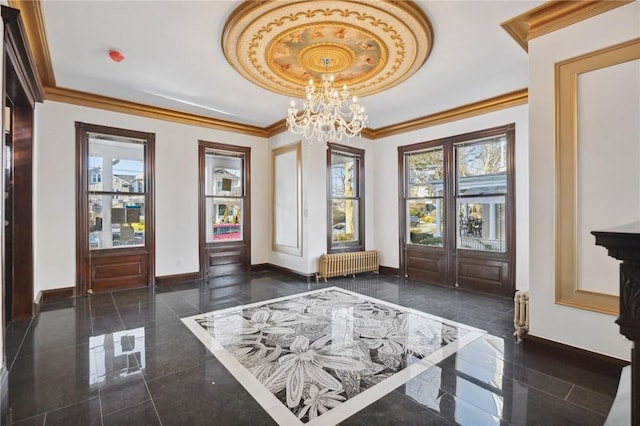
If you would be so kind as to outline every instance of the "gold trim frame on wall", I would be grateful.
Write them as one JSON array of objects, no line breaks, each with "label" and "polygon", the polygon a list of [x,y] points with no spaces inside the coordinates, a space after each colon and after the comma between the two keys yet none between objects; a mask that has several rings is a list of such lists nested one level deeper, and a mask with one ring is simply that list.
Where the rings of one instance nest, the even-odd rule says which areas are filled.
[{"label": "gold trim frame on wall", "polygon": [[556,303],[603,313],[617,315],[619,308],[619,296],[580,288],[579,273],[579,229],[579,196],[578,149],[580,144],[578,132],[579,125],[578,114],[578,79],[580,75],[640,59],[640,38],[638,38],[560,62],[555,65],[555,142],[556,158],[555,162],[556,184],[555,240],[556,258],[555,273],[556,295]]},{"label": "gold trim frame on wall", "polygon": [[272,247],[273,251],[302,256],[302,185],[301,162],[301,142],[272,150]]}]

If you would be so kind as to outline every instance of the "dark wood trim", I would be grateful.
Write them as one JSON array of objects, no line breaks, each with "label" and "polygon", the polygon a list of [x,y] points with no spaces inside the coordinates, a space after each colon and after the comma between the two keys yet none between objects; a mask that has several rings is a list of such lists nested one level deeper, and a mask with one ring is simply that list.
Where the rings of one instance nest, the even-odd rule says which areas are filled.
[{"label": "dark wood trim", "polygon": [[48,290],[44,290],[39,293],[39,299],[41,303],[51,302],[75,297],[75,287],[68,287],[64,288],[54,289]]},{"label": "dark wood trim", "polygon": [[523,335],[523,349],[527,352],[535,353],[544,356],[552,357],[555,360],[563,361],[587,370],[596,372],[610,377],[614,377],[620,374],[622,368],[629,365],[627,361],[557,342],[529,334]]},{"label": "dark wood trim", "polygon": [[5,276],[2,277],[2,291],[7,284],[12,286],[11,299],[11,319],[29,319],[33,314],[34,261],[33,256],[33,143],[34,126],[33,111],[37,102],[42,102],[44,97],[42,87],[34,63],[19,10],[2,5],[1,13],[4,24],[4,34],[3,107],[8,98],[12,104],[11,142],[13,150],[13,159],[12,170],[13,182],[12,217],[5,217],[4,206],[2,217],[7,220],[12,229],[12,248],[5,248],[12,251],[10,264],[3,258],[4,268],[13,268],[13,277],[10,283],[5,283]]},{"label": "dark wood trim", "polygon": [[244,192],[243,209],[241,215],[243,234],[243,240],[242,242],[245,247],[244,263],[247,271],[251,269],[251,147],[247,147],[200,140],[198,142],[198,149],[199,209],[198,217],[199,229],[199,240],[200,278],[206,278],[208,265],[208,249],[213,247],[220,248],[227,246],[232,247],[238,245],[238,241],[233,241],[228,243],[220,242],[213,244],[207,244],[206,239],[206,227],[205,182],[206,176],[205,163],[206,151],[211,150],[236,154],[242,154],[244,162],[243,169],[244,175],[244,181],[243,188]]},{"label": "dark wood trim", "polygon": [[385,266],[380,265],[382,266],[379,266],[379,274],[382,275],[389,276],[393,276],[397,277],[400,276],[400,268],[397,268]]},{"label": "dark wood trim", "polygon": [[28,105],[32,111],[35,107],[36,102],[43,102],[44,98],[44,91],[34,63],[32,52],[29,45],[21,15],[18,9],[13,8],[2,5],[1,10],[5,30],[4,35],[5,57],[14,69],[18,80],[16,83],[20,85],[24,91]]},{"label": "dark wood trim", "polygon": [[[326,158],[326,195],[327,213],[326,236],[326,246],[327,253],[336,253],[362,251],[366,248],[365,239],[365,150],[350,146],[333,143],[327,143]],[[355,243],[333,244],[332,233],[332,209],[333,205],[332,190],[332,155],[339,152],[350,154],[359,159],[357,166],[358,199],[359,201],[358,210],[359,240]]]},{"label": "dark wood trim", "polygon": [[[148,254],[146,286],[153,286],[155,279],[155,139],[155,133],[124,129],[80,122],[76,122],[76,212],[77,216],[76,225],[76,295],[85,295],[90,288],[91,272],[88,257],[104,257]],[[102,250],[90,251],[88,242],[89,228],[89,222],[87,209],[88,203],[88,133],[95,133],[119,137],[136,139],[144,141],[145,151],[145,175],[144,179],[145,209],[145,246],[128,249],[122,248],[116,251]]]},{"label": "dark wood trim", "polygon": [[155,279],[155,286],[165,286],[172,285],[184,282],[193,281],[200,279],[200,272],[193,272],[191,273],[187,273],[171,275],[161,276],[157,276]]}]

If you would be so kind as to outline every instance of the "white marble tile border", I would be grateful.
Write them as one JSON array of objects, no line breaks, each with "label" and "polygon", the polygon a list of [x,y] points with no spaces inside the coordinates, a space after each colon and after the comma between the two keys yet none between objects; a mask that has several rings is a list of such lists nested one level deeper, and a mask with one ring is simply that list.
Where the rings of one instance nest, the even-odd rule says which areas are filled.
[{"label": "white marble tile border", "polygon": [[[228,370],[242,385],[249,393],[271,416],[279,424],[306,426],[333,425],[341,422],[428,369],[486,333],[486,331],[420,311],[333,286],[325,288],[238,306],[182,318],[183,322],[207,348]],[[400,371],[392,376],[352,397],[339,406],[332,409],[307,423],[300,421],[294,413],[282,402],[264,386],[229,352],[212,337],[196,320],[213,314],[217,314],[260,306],[326,291],[338,291],[359,297],[363,299],[439,321],[468,331],[467,334]]]}]

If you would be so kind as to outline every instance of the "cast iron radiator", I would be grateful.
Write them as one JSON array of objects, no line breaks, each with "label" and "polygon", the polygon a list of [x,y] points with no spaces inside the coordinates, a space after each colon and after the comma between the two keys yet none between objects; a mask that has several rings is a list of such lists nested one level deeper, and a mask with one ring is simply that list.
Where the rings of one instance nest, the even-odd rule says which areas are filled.
[{"label": "cast iron radiator", "polygon": [[316,276],[316,280],[322,277],[326,283],[328,278],[339,276],[353,275],[364,272],[378,272],[379,267],[378,256],[378,252],[374,250],[352,252],[346,253],[326,254],[320,255],[319,266],[319,272]]},{"label": "cast iron radiator", "polygon": [[514,301],[514,324],[515,330],[514,334],[518,339],[520,341],[523,335],[527,333],[529,328],[529,294],[528,290],[519,290],[515,292]]}]

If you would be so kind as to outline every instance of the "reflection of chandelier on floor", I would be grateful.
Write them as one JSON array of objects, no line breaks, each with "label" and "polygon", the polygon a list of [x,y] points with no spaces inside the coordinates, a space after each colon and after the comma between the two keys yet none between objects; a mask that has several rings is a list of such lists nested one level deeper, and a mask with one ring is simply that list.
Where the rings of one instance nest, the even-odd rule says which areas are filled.
[{"label": "reflection of chandelier on floor", "polygon": [[[286,119],[288,130],[295,134],[301,134],[309,141],[317,140],[322,143],[339,141],[345,136],[349,138],[359,135],[366,126],[368,118],[362,106],[358,104],[356,97],[351,98],[346,85],[340,90],[333,88],[334,76],[325,72],[322,76],[321,85],[317,91],[311,79],[306,88],[306,99],[303,103],[303,110],[299,113],[293,100]],[[328,70],[331,60],[323,57],[322,61],[324,66]]]}]

